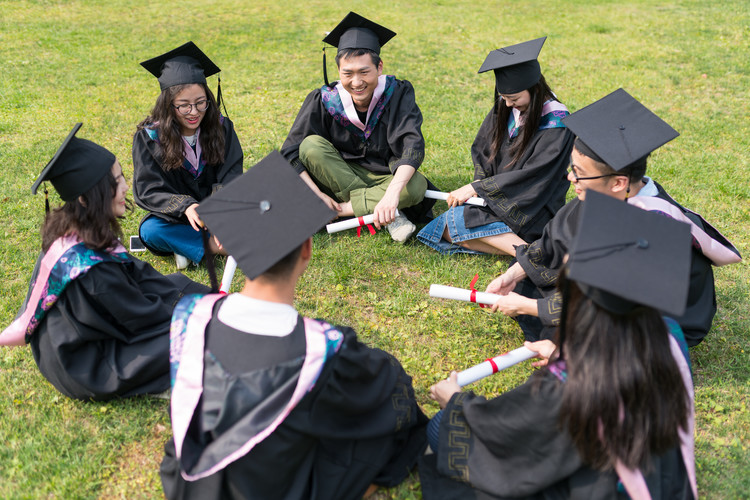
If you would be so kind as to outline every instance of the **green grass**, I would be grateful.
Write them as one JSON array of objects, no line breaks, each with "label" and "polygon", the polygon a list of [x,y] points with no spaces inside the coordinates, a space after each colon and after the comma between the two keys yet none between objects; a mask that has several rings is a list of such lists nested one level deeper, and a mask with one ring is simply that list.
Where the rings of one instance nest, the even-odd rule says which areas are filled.
[{"label": "green grass", "polygon": [[[30,185],[76,121],[85,122],[80,135],[105,145],[117,155],[129,179],[132,175],[131,142],[136,124],[149,112],[158,91],[157,83],[138,63],[192,38],[222,69],[223,91],[249,167],[281,144],[306,93],[322,84],[320,40],[350,8],[399,32],[383,51],[386,72],[413,82],[424,117],[427,156],[422,171],[444,190],[457,187],[471,180],[469,147],[491,103],[493,76],[475,74],[488,50],[545,35],[549,37],[539,60],[549,83],[565,103],[575,111],[621,86],[674,126],[682,135],[652,156],[650,172],[677,200],[705,215],[747,255],[750,251],[750,119],[748,41],[750,37],[750,6],[746,1],[700,2],[532,0],[513,4],[454,0],[351,2],[344,7],[317,0],[295,9],[283,2],[227,0],[214,3],[193,1],[3,1],[0,29],[4,75],[0,82],[0,198],[4,223],[0,233],[0,325],[9,324],[22,301],[40,244],[38,229],[43,217],[43,198],[30,196]],[[393,245],[385,232],[357,239],[353,234],[317,235],[313,262],[298,292],[297,306],[303,313],[356,327],[364,341],[394,353],[413,376],[418,399],[430,415],[438,408],[426,397],[429,385],[451,371],[520,345],[523,336],[513,321],[462,303],[432,300],[426,294],[431,282],[467,287],[475,273],[480,273],[479,289],[507,267],[507,260],[484,257],[442,257],[418,244]],[[158,462],[169,431],[166,401],[139,398],[102,404],[73,402],[58,394],[39,374],[28,348],[0,349],[0,498],[159,498]],[[738,498],[750,491],[750,431],[749,398],[750,264],[744,263],[715,270],[719,310],[707,340],[691,351],[695,373],[697,418],[696,459],[700,495],[710,498]],[[522,382],[532,369],[521,365],[475,385],[475,390],[490,396]],[[398,488],[377,493],[377,498],[421,498],[417,477]],[[145,259],[162,272],[173,272],[172,261],[147,255]],[[127,216],[125,234],[135,234],[141,212]],[[207,281],[204,268],[187,272],[194,280]]]}]

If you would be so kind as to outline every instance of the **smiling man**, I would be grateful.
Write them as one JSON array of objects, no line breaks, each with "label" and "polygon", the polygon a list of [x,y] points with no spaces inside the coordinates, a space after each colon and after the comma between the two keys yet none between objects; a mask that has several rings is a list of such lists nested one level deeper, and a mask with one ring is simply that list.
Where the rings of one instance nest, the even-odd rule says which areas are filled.
[{"label": "smiling man", "polygon": [[396,217],[396,209],[404,209],[412,219],[422,217],[432,206],[423,199],[429,181],[417,171],[424,158],[424,141],[421,131],[422,118],[411,83],[383,73],[383,62],[380,58],[380,48],[395,36],[394,32],[351,11],[323,41],[338,48],[336,59],[340,80],[324,86],[311,92],[304,102],[282,148],[281,152],[311,189],[332,209],[336,210],[339,216],[359,216],[374,213],[377,228],[386,224],[393,240],[404,243],[417,229],[403,214]]}]

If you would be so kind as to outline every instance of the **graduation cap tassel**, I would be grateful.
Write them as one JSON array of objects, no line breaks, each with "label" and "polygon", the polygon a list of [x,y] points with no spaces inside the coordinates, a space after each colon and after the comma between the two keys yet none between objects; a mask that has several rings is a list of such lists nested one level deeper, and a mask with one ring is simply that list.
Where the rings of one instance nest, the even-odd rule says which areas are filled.
[{"label": "graduation cap tassel", "polygon": [[210,236],[208,230],[204,228],[201,232],[207,271],[209,275],[211,289],[212,293],[219,293],[219,288],[215,266],[215,258],[214,254],[211,250],[209,242],[209,238]]},{"label": "graduation cap tassel", "polygon": [[48,191],[45,182],[45,187],[44,191],[45,197],[45,214],[49,214],[50,213],[50,209],[48,195]]},{"label": "graduation cap tassel", "polygon": [[224,111],[224,115],[228,118],[228,114],[226,108],[224,100],[222,98],[221,86],[221,82],[220,75],[216,78],[218,78],[217,91],[217,106],[219,110],[220,113],[223,104]]},{"label": "graduation cap tassel", "polygon": [[325,85],[329,87],[331,86],[329,82],[327,74],[326,55],[326,48],[324,45],[323,50],[323,70]]}]

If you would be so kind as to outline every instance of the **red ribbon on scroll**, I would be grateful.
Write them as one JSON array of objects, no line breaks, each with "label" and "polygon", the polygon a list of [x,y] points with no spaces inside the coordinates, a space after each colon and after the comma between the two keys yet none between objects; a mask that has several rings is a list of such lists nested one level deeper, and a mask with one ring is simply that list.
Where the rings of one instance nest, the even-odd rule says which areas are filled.
[{"label": "red ribbon on scroll", "polygon": [[[478,280],[478,273],[476,273],[470,284],[471,293],[470,296],[470,302],[476,303],[476,294],[477,290],[475,289],[475,285]],[[484,304],[477,304],[482,308],[488,307]],[[493,361],[493,365],[494,367],[494,363]]]},{"label": "red ribbon on scroll", "polygon": [[[358,217],[359,227],[357,227],[357,238],[361,237],[361,229],[364,225],[365,227],[364,219],[362,216]],[[376,231],[372,225],[369,224],[365,224],[368,229],[371,235],[375,235]]]}]

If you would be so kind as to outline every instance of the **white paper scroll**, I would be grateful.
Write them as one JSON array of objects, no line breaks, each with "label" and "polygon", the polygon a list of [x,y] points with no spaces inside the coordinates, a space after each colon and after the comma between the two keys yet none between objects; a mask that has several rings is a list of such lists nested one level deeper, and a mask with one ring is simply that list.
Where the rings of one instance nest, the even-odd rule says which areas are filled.
[{"label": "white paper scroll", "polygon": [[[356,217],[346,220],[329,224],[326,227],[328,234],[365,226],[373,223],[374,216],[372,213],[361,217]],[[397,209],[396,211],[396,216],[400,215]]]},{"label": "white paper scroll", "polygon": [[237,262],[232,256],[228,256],[224,270],[221,284],[220,288],[220,292],[228,293],[237,267]]},{"label": "white paper scroll", "polygon": [[503,296],[484,292],[475,292],[475,300],[471,300],[472,294],[471,290],[436,284],[431,284],[429,291],[429,296],[436,298],[441,298],[473,302],[486,305],[492,305]]},{"label": "white paper scroll", "polygon": [[[425,198],[440,200],[446,200],[449,193],[431,190],[426,190],[425,194]],[[479,206],[487,206],[486,202],[483,198],[475,197],[471,197],[464,202],[464,204],[474,205]]]},{"label": "white paper scroll", "polygon": [[492,358],[492,361],[488,360],[472,367],[457,374],[457,384],[462,387],[479,380],[499,371],[534,357],[538,354],[525,347],[520,347],[502,355]]}]

